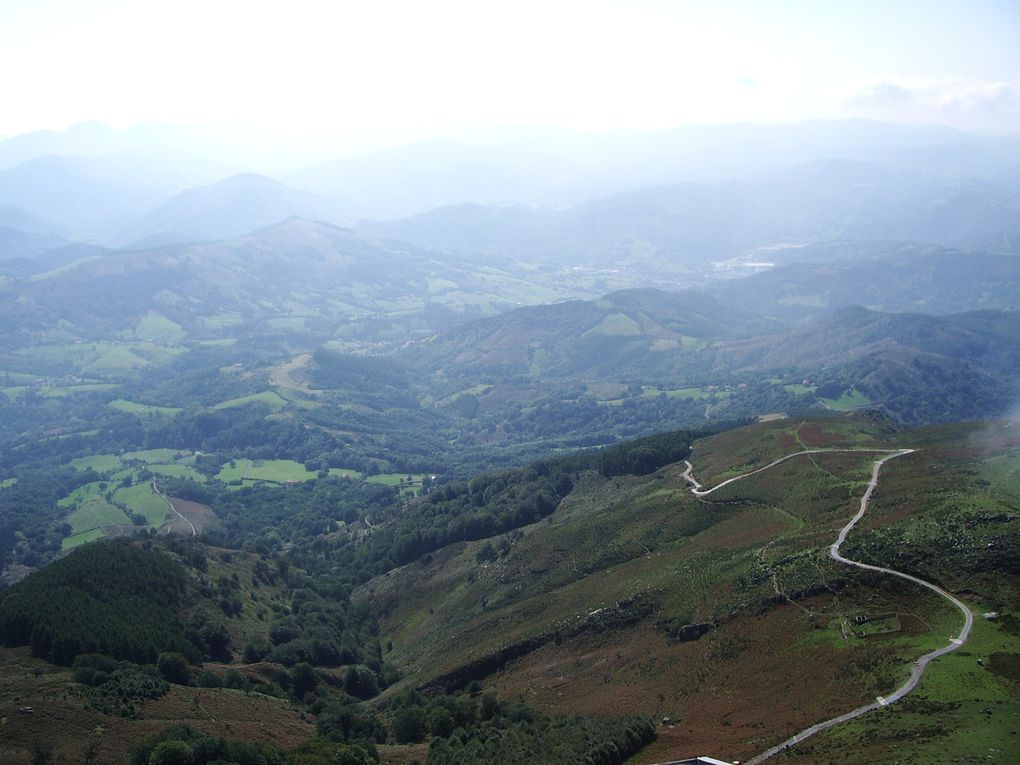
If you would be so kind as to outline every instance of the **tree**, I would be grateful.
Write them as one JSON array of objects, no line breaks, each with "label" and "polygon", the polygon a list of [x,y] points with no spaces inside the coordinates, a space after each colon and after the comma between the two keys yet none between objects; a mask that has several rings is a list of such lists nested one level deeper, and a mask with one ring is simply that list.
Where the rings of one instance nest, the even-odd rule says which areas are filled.
[{"label": "tree", "polygon": [[394,716],[394,734],[398,743],[418,743],[424,739],[427,729],[426,717],[423,708],[416,706],[400,708]]},{"label": "tree", "polygon": [[354,665],[348,669],[345,680],[345,690],[350,694],[361,699],[367,699],[378,694],[379,690],[376,675],[369,667],[362,665]]},{"label": "tree", "polygon": [[332,765],[374,765],[378,762],[378,758],[373,756],[372,752],[360,745],[356,744],[341,744],[334,750],[331,760]]},{"label": "tree", "polygon": [[182,741],[165,741],[158,744],[152,752],[148,761],[148,765],[192,765],[193,759],[190,746]]},{"label": "tree", "polygon": [[157,662],[157,666],[160,673],[168,682],[183,685],[188,684],[190,679],[190,670],[188,662],[184,655],[176,652],[166,652],[159,655]]},{"label": "tree", "polygon": [[293,667],[291,674],[293,694],[296,699],[302,699],[306,693],[314,691],[318,683],[318,679],[312,666],[306,662],[300,662]]},{"label": "tree", "polygon": [[454,729],[454,719],[448,710],[442,707],[438,707],[433,709],[429,716],[429,732],[433,737],[444,738],[448,737]]}]

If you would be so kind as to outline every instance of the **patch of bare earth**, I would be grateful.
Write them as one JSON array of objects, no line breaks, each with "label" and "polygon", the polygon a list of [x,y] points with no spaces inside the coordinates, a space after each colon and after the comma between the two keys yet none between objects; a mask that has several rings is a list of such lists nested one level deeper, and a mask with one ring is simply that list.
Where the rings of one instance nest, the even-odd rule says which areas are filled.
[{"label": "patch of bare earth", "polygon": [[[196,532],[200,534],[218,521],[211,507],[203,504],[174,497],[168,497],[175,510],[189,520],[194,526]],[[175,516],[175,520],[172,526],[173,533],[185,533],[190,534],[192,528]]]}]

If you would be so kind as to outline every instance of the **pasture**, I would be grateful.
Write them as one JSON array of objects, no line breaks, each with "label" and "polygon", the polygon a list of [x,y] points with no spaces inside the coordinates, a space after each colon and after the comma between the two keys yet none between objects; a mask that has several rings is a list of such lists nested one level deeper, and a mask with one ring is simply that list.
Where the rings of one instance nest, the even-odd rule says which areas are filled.
[{"label": "pasture", "polygon": [[135,338],[152,342],[165,343],[180,341],[185,337],[186,332],[180,325],[155,311],[149,311],[139,322],[134,330]]},{"label": "pasture", "polygon": [[217,479],[226,483],[239,480],[272,482],[277,483],[300,482],[317,478],[317,473],[313,471],[308,471],[303,464],[292,460],[268,460],[237,460],[227,464],[217,475]]},{"label": "pasture", "polygon": [[174,407],[168,407],[144,404],[133,402],[123,399],[117,399],[108,403],[108,406],[115,409],[140,416],[159,414],[171,416],[181,413],[182,409]]},{"label": "pasture", "polygon": [[213,406],[211,409],[218,410],[255,404],[262,404],[269,407],[274,412],[278,411],[287,406],[287,401],[274,391],[267,390],[259,393],[228,400],[219,403]]},{"label": "pasture", "polygon": [[128,452],[124,453],[121,458],[123,462],[129,462],[136,461],[146,463],[173,463],[179,450],[168,448],[157,448],[155,449],[141,450]]},{"label": "pasture", "polygon": [[102,496],[96,496],[81,504],[76,510],[69,514],[65,520],[71,527],[75,535],[94,529],[102,529],[103,527],[124,524],[130,524],[131,522],[122,509],[108,502]]},{"label": "pasture", "polygon": [[116,489],[113,495],[113,501],[124,505],[134,512],[144,516],[150,525],[158,528],[163,525],[170,510],[169,506],[159,495],[154,492],[151,483],[142,483]]},{"label": "pasture", "polygon": [[838,411],[846,411],[870,405],[872,402],[867,396],[855,388],[851,388],[836,399],[826,398],[818,399],[831,409]]}]

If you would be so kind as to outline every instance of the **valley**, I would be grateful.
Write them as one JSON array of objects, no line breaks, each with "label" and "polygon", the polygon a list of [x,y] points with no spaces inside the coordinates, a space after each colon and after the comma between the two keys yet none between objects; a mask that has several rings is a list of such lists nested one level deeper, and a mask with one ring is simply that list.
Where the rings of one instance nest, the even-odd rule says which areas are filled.
[{"label": "valley", "polygon": [[1020,713],[1020,378],[1020,254],[1017,249],[1020,142],[941,127],[839,120],[631,131],[520,133],[515,145],[431,142],[271,169],[220,142],[214,157],[180,151],[186,133],[174,128],[89,126],[0,140],[0,763],[15,765],[518,765],[650,765],[701,755],[748,763],[923,763],[1014,762]]}]

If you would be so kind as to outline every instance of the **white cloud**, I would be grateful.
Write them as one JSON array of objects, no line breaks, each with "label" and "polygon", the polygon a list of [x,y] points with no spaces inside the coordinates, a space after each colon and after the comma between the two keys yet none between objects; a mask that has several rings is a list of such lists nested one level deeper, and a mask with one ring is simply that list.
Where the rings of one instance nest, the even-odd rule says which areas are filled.
[{"label": "white cloud", "polygon": [[848,107],[867,116],[904,120],[916,122],[937,121],[969,129],[998,130],[1020,130],[1020,84],[1008,81],[987,81],[958,77],[885,76],[857,86],[847,101]]}]

